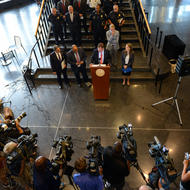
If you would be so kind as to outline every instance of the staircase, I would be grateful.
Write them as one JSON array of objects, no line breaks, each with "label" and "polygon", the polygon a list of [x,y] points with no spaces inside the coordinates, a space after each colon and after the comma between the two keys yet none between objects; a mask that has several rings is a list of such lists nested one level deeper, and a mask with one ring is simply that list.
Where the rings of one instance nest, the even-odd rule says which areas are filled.
[{"label": "staircase", "polygon": [[[138,29],[130,3],[128,0],[124,0],[121,7],[120,8],[124,13],[126,17],[126,21],[124,25],[121,30],[121,49],[119,53],[118,58],[119,62],[118,65],[121,65],[121,50],[125,49],[125,44],[128,43],[132,43],[135,53],[135,62],[133,66],[133,71],[131,76],[131,80],[135,81],[138,80],[142,81],[143,80],[154,80],[154,77],[150,71],[150,69],[148,65],[147,64],[147,57],[143,56],[145,55],[141,40],[139,36]],[[90,62],[90,57],[94,48],[94,43],[92,34],[86,35],[83,26],[82,29],[82,46],[85,51],[86,52],[88,57],[87,62],[87,69],[89,78],[91,78],[90,75],[90,71],[88,65]],[[56,80],[56,76],[52,74],[52,72],[50,66],[48,67],[50,68],[38,68],[35,73],[35,80],[40,82],[45,81],[51,81]],[[52,31],[50,31],[49,37],[45,53],[46,56],[50,54],[53,50],[53,47],[55,43],[55,39],[54,39]],[[121,69],[117,69],[119,70],[114,72],[111,71],[110,78],[112,80],[121,80],[122,76],[121,73]],[[68,38],[64,40],[66,41],[67,51],[71,49],[72,43],[72,41],[69,30],[67,30],[67,34]],[[71,80],[75,78],[69,66],[68,67],[68,75]],[[87,25],[89,25],[89,16],[88,14],[87,21]],[[63,48],[61,44],[60,46],[62,48]]]}]

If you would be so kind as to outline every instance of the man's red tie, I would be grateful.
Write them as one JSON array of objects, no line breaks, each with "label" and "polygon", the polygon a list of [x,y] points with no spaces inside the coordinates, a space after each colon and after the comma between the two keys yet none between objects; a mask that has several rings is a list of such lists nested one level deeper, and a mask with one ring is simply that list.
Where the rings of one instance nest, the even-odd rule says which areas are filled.
[{"label": "man's red tie", "polygon": [[65,15],[66,12],[66,7],[63,3],[62,8]]},{"label": "man's red tie", "polygon": [[80,62],[80,58],[79,57],[78,52],[76,54],[76,58],[78,64]]},{"label": "man's red tie", "polygon": [[103,62],[103,55],[101,50],[100,62],[101,65]]},{"label": "man's red tie", "polygon": [[80,0],[78,2],[78,6],[80,9]]}]

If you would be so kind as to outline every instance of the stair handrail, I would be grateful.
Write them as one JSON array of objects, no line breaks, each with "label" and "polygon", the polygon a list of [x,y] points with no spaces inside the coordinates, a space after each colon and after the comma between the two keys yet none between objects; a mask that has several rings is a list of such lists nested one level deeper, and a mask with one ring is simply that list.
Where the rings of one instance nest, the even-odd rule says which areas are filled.
[{"label": "stair handrail", "polygon": [[49,34],[50,34],[50,23],[48,22],[48,18],[51,12],[51,10],[55,5],[53,0],[43,0],[41,5],[40,12],[37,24],[37,26],[36,30],[35,35],[39,49],[41,57],[43,57],[47,46]]},{"label": "stair handrail", "polygon": [[150,28],[146,14],[143,6],[141,0],[131,0],[132,6],[132,7],[134,11],[136,22],[137,23],[141,38],[144,50],[145,50],[146,54],[147,57],[149,51],[149,47],[150,39],[152,33]]}]

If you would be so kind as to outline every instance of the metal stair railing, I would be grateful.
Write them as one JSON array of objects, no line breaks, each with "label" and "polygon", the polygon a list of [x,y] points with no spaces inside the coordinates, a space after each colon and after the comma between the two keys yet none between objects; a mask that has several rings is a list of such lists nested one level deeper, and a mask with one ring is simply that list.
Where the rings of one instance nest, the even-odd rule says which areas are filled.
[{"label": "metal stair railing", "polygon": [[137,23],[140,34],[141,40],[142,38],[143,47],[146,53],[146,57],[148,54],[149,50],[149,46],[151,34],[151,30],[148,22],[147,17],[142,4],[141,0],[131,0],[132,6],[133,9],[135,14],[135,18]]},{"label": "metal stair railing", "polygon": [[38,22],[36,30],[35,35],[39,49],[41,57],[43,57],[47,46],[50,30],[50,23],[48,21],[48,16],[50,15],[51,11],[51,10],[54,6],[54,1],[52,0],[43,0],[41,6]]}]

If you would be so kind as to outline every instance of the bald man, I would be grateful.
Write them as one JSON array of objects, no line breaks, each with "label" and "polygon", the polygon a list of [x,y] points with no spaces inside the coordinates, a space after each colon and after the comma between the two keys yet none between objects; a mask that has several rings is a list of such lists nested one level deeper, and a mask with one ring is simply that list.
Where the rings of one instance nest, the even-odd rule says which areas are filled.
[{"label": "bald man", "polygon": [[72,45],[72,49],[67,53],[67,64],[68,62],[71,66],[73,72],[74,72],[77,82],[80,87],[82,87],[82,82],[80,77],[80,73],[82,74],[83,78],[84,81],[87,87],[90,87],[91,85],[91,83],[89,81],[86,69],[86,59],[87,57],[83,49],[82,48],[78,48],[77,45]]},{"label": "bald man", "polygon": [[63,36],[63,26],[64,20],[63,16],[62,16],[57,12],[56,8],[52,8],[51,13],[49,16],[48,21],[51,23],[54,37],[55,37],[55,42],[57,46],[59,43],[59,37],[61,40],[61,45],[62,43],[65,47],[65,44]]}]

